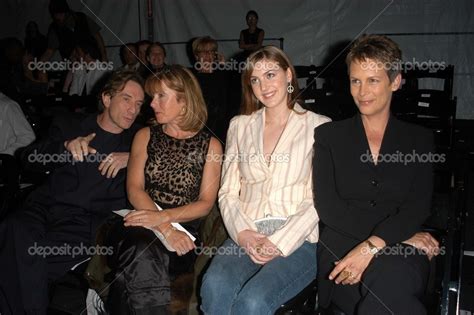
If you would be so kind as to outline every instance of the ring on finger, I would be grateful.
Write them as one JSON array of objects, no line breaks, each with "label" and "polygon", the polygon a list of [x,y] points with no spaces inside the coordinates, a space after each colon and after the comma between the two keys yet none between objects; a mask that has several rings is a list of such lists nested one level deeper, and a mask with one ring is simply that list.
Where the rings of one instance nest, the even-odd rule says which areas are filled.
[{"label": "ring on finger", "polygon": [[343,279],[347,279],[347,278],[351,279],[353,276],[351,272],[347,270],[343,270],[341,273],[341,275]]}]

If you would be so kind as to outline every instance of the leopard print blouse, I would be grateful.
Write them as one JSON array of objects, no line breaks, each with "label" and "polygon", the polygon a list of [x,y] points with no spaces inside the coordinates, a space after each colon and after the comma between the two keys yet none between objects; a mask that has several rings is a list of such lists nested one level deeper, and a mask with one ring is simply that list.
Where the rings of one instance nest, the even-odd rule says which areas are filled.
[{"label": "leopard print blouse", "polygon": [[197,200],[199,195],[203,172],[210,141],[210,134],[206,131],[202,130],[192,137],[187,139],[177,139],[170,136],[163,132],[162,125],[155,125],[150,128],[150,139],[147,148],[148,157],[145,166],[145,190],[154,201],[164,209],[185,205]]}]

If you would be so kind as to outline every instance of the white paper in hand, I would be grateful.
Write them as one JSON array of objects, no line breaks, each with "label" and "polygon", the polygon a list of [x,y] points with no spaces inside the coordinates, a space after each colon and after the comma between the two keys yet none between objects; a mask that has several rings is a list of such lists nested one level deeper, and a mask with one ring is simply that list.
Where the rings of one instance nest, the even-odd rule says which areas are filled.
[{"label": "white paper in hand", "polygon": [[[174,252],[176,251],[168,242],[162,233],[157,230],[153,229],[150,228],[163,244],[169,251]],[[194,242],[196,239],[191,233],[184,228],[181,224],[173,222],[171,225],[178,230],[183,232]],[[122,210],[118,210],[112,211],[115,213],[123,217],[127,215],[129,213],[136,210],[124,209],[120,209]],[[155,203],[155,205],[159,211],[162,211],[163,209]]]}]

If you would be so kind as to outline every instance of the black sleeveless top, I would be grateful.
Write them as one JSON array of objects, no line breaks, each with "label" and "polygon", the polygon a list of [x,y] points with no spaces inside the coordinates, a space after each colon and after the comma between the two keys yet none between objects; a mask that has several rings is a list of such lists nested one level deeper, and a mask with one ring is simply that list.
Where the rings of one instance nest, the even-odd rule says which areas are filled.
[{"label": "black sleeveless top", "polygon": [[263,30],[257,27],[253,33],[250,33],[249,29],[246,29],[242,30],[243,38],[245,44],[257,44],[258,42],[258,37],[261,31],[263,31]]},{"label": "black sleeveless top", "polygon": [[[210,141],[210,134],[203,130],[199,131],[195,136],[187,139],[176,139],[164,133],[161,125],[150,126],[150,138],[147,148],[148,158],[145,165],[145,190],[154,201],[164,209],[178,207],[196,201],[199,196],[203,172]],[[197,230],[199,219],[182,224],[186,227],[191,228],[190,232],[194,235]]]}]

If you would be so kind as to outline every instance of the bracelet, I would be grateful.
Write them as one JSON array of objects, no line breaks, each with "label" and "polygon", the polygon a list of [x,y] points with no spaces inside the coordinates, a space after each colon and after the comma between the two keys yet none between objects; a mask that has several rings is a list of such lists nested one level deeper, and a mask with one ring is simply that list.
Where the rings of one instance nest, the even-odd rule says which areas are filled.
[{"label": "bracelet", "polygon": [[364,241],[366,242],[369,248],[369,252],[374,255],[376,255],[380,249],[369,240]]}]

